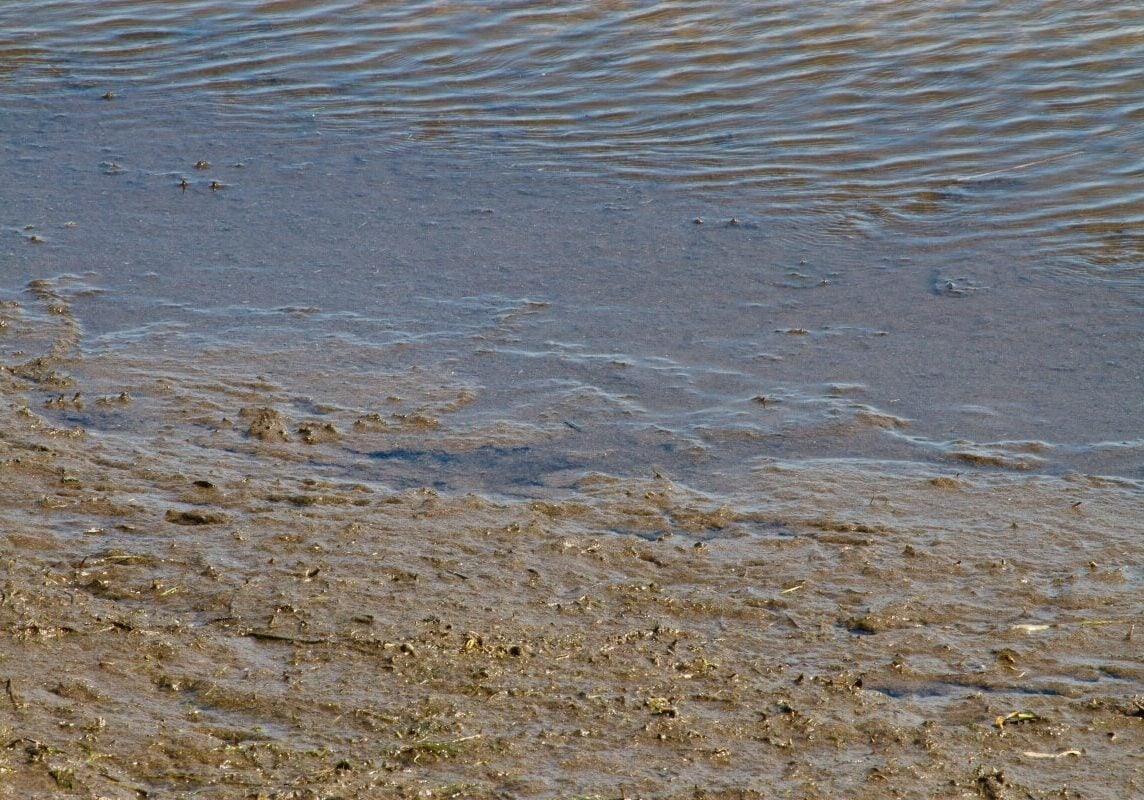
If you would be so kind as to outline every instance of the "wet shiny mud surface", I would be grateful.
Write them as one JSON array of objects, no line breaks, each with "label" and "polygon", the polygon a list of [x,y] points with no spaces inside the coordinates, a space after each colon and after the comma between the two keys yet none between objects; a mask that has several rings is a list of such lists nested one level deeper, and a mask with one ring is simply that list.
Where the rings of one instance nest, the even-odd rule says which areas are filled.
[{"label": "wet shiny mud surface", "polygon": [[554,469],[527,497],[395,485],[353,465],[463,461],[464,471],[544,436],[533,430],[463,423],[467,391],[419,366],[385,372],[386,389],[353,408],[339,376],[311,373],[304,404],[265,350],[253,365],[216,346],[187,361],[170,346],[85,352],[74,308],[93,289],[78,278],[34,281],[0,307],[5,353],[0,434],[0,506],[4,507],[0,671],[0,797],[781,797],[1120,798],[1140,792],[1144,718],[1139,622],[1141,493],[1132,479],[837,460],[769,460],[754,468],[748,494],[716,496],[675,481],[671,474]]}]

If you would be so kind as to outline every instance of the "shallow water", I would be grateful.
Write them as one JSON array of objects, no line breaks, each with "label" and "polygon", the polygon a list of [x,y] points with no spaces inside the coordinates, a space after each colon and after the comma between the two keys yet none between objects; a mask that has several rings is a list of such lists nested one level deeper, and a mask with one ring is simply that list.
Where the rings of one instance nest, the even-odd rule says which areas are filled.
[{"label": "shallow water", "polygon": [[1144,23],[1134,5],[847,3],[848,19],[825,22],[806,4],[513,4],[69,3],[0,5],[0,229],[0,375],[6,400],[0,437],[3,630],[0,777],[22,796],[148,790],[232,797],[236,786],[278,797],[377,791],[433,796],[692,796],[692,785],[749,797],[783,774],[792,797],[885,796],[887,790],[954,797],[1046,797],[1068,785],[1100,798],[1138,791],[1142,669],[1137,649],[1143,515],[1140,143]]},{"label": "shallow water", "polygon": [[[66,132],[45,130],[21,170],[56,170],[65,179],[47,186],[30,177],[14,181],[37,228],[8,239],[13,282],[66,273],[82,276],[76,308],[89,352],[139,350],[195,359],[200,369],[229,370],[236,345],[274,364],[274,353],[290,353],[290,364],[272,367],[286,395],[311,396],[310,386],[336,376],[337,394],[321,401],[356,408],[388,363],[445,373],[450,390],[474,395],[457,414],[470,425],[513,425],[531,446],[537,438],[552,442],[545,459],[591,469],[666,469],[719,493],[749,486],[750,469],[769,457],[856,457],[1044,471],[1141,476],[1139,309],[1132,297],[1110,283],[1064,284],[1036,271],[1034,258],[1001,248],[943,256],[907,240],[839,235],[816,223],[814,215],[772,217],[653,191],[649,185],[612,185],[470,161],[463,166],[432,156],[386,157],[339,136],[283,147],[247,133],[238,143],[164,128],[157,143],[135,143],[126,125],[81,116],[96,134],[90,143],[71,143]],[[227,186],[212,192],[192,168],[195,185],[179,190],[173,176],[202,157]],[[472,473],[458,462],[459,474],[434,464],[435,478],[447,487]],[[114,175],[79,168],[103,158],[123,163]]]},{"label": "shallow water", "polygon": [[922,241],[932,248],[994,245],[998,239],[1038,259],[1037,269],[1064,280],[1113,283],[1140,292],[1144,104],[1144,19],[1136,3],[1019,2],[1011,3],[851,2],[829,15],[815,6],[786,0],[764,4],[675,2],[459,3],[109,2],[98,7],[67,2],[5,3],[0,48],[6,63],[5,96],[34,99],[115,92],[124,102],[102,111],[138,123],[138,106],[188,108],[237,130],[278,131],[295,139],[348,129],[381,152],[442,151],[495,154],[522,167],[639,180],[733,203],[740,213],[818,212],[822,224]]}]

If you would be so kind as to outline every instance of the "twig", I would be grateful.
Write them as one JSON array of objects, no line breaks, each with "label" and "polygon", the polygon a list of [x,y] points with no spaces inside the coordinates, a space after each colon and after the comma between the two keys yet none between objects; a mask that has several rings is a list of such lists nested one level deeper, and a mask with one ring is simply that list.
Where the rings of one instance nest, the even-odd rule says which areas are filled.
[{"label": "twig", "polygon": [[294,644],[325,644],[329,643],[329,639],[315,638],[305,638],[292,636],[265,631],[256,630],[245,631],[243,635],[262,640],[279,641]]}]

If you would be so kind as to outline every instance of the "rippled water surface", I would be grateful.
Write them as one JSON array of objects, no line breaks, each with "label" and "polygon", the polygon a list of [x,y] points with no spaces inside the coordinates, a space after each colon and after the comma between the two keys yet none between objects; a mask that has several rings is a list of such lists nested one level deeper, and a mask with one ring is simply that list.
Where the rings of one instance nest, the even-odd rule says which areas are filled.
[{"label": "rippled water surface", "polygon": [[[826,9],[802,3],[104,3],[3,5],[6,266],[9,288],[62,273],[84,275],[77,305],[90,352],[133,346],[207,356],[204,347],[242,342],[253,353],[300,347],[297,387],[333,347],[351,375],[390,347],[470,388],[464,414],[538,430],[576,431],[594,457],[570,458],[562,438],[537,463],[642,469],[665,458],[719,492],[740,484],[760,460],[791,456],[889,459],[1058,472],[1071,469],[1140,476],[1142,193],[1144,17],[1134,3],[837,3]],[[469,463],[447,461],[430,471],[470,473]]]},{"label": "rippled water surface", "polygon": [[[101,172],[142,215],[131,262],[173,284],[162,290],[97,262],[121,241],[122,214],[92,220],[87,233],[108,238],[93,260],[62,259],[61,266],[132,283],[115,305],[152,290],[172,302],[217,304],[230,297],[233,272],[257,271],[261,295],[241,302],[299,305],[299,291],[317,311],[353,312],[392,326],[363,289],[373,279],[414,319],[447,322],[524,299],[551,305],[542,327],[514,356],[563,364],[631,360],[648,399],[682,381],[691,401],[643,411],[684,437],[713,425],[760,430],[736,404],[767,390],[805,411],[797,424],[875,402],[886,429],[916,421],[911,448],[959,449],[958,441],[1029,441],[1137,455],[1140,399],[1141,181],[1144,18],[1134,3],[839,3],[830,15],[810,4],[674,3],[117,3],[5,3],[2,45],[11,178],[10,199],[52,192],[91,197],[60,180]],[[158,188],[190,177],[192,187],[228,187],[204,218],[190,210],[202,197]],[[16,213],[8,230],[76,221]],[[197,250],[195,226],[211,226],[214,250]],[[543,172],[563,176],[565,184],[528,182]],[[505,204],[523,190],[538,199]],[[323,180],[295,180],[309,170]]]},{"label": "rippled water surface", "polygon": [[187,105],[234,125],[295,135],[352,128],[386,151],[426,144],[461,153],[496,152],[524,166],[641,179],[759,209],[794,207],[838,215],[840,224],[943,244],[1007,239],[1040,257],[1052,273],[1140,288],[1144,210],[1144,13],[1135,2],[1040,2],[768,2],[377,3],[373,2],[4,3],[0,30],[6,97],[81,96],[111,90],[138,104]]}]

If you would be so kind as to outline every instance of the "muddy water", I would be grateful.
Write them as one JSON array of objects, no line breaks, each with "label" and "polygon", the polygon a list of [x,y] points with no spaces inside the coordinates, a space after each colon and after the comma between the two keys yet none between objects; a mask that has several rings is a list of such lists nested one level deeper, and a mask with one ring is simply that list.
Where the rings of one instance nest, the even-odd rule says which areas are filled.
[{"label": "muddy water", "polygon": [[852,21],[827,24],[796,8],[690,4],[573,4],[556,16],[533,4],[241,5],[118,2],[79,14],[71,3],[4,5],[0,193],[0,561],[0,797],[885,797],[1127,797],[1141,792],[1144,680],[1140,651],[1142,485],[1138,127],[1141,48],[1134,6],[865,4]]}]

